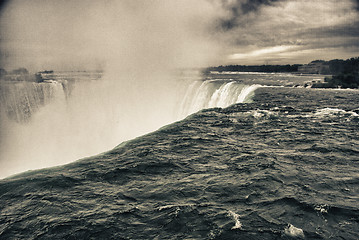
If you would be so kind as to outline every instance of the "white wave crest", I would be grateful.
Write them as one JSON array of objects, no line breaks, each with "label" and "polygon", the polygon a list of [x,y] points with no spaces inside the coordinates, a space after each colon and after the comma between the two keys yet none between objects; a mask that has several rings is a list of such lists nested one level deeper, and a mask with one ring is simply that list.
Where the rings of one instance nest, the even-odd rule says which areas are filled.
[{"label": "white wave crest", "polygon": [[306,115],[306,117],[325,118],[332,118],[343,117],[348,118],[355,117],[359,117],[359,114],[355,113],[357,112],[342,110],[344,109],[332,108],[324,108],[318,110],[314,113],[313,113]]},{"label": "white wave crest", "polygon": [[303,230],[292,225],[293,224],[288,224],[288,225],[285,229],[284,231],[285,235],[292,237],[300,238],[304,238],[305,237],[304,234]]},{"label": "white wave crest", "polygon": [[230,211],[229,212],[229,216],[231,216],[235,222],[235,225],[231,228],[232,230],[235,229],[242,229],[242,225],[240,221],[239,220],[240,215],[235,213],[236,212]]}]

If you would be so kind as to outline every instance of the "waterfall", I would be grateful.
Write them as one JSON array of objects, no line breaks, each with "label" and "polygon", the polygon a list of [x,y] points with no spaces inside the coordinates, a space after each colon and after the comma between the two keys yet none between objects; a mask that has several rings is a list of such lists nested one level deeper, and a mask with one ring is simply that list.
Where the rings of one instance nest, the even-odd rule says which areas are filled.
[{"label": "waterfall", "polygon": [[67,98],[69,97],[69,88],[67,80],[47,80],[44,82],[38,83],[21,81],[17,82],[5,81],[0,81],[0,174],[0,178],[18,172],[41,167],[52,166],[52,163],[47,164],[45,158],[50,156],[42,157],[54,149],[54,144],[52,144],[50,138],[57,138],[53,131],[49,131],[49,129],[58,127],[53,123],[56,121],[61,121],[62,116],[58,113],[59,109],[66,107]]},{"label": "waterfall", "polygon": [[255,90],[261,86],[257,84],[251,85],[246,85],[240,82],[236,81],[210,80],[204,81],[196,81],[189,85],[183,100],[180,107],[180,116],[184,117],[205,108],[222,107],[226,107],[236,103],[250,102]]},{"label": "waterfall", "polygon": [[212,80],[196,80],[187,85],[188,81],[178,81],[173,85],[168,84],[164,85],[152,79],[137,85],[130,81],[122,81],[122,85],[117,85],[105,79],[72,80],[70,87],[65,78],[74,76],[73,72],[67,76],[61,76],[55,80],[42,83],[19,82],[1,83],[0,96],[1,100],[0,113],[0,178],[26,170],[54,166],[66,163],[109,150],[123,141],[154,131],[162,126],[183,118],[190,114],[205,108],[220,107],[225,107],[235,103],[250,101],[255,89],[260,85],[246,85],[238,81]]},{"label": "waterfall", "polygon": [[24,123],[29,121],[32,115],[38,111],[41,107],[54,101],[63,101],[67,96],[68,83],[65,79],[61,81],[49,81],[41,83],[29,82],[5,83],[1,83],[0,88],[0,114],[3,114],[2,118],[7,117],[12,120],[20,123]]}]

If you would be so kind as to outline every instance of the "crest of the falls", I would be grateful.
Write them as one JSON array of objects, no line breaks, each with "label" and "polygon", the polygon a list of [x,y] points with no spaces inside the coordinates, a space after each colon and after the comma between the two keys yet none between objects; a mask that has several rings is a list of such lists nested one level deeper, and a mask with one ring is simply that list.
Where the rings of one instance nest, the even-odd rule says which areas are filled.
[{"label": "crest of the falls", "polygon": [[255,84],[251,85],[247,85],[237,81],[209,80],[204,81],[196,81],[190,84],[183,99],[181,103],[179,116],[183,117],[205,108],[226,107],[236,103],[250,102],[254,94],[254,91],[261,85]]}]

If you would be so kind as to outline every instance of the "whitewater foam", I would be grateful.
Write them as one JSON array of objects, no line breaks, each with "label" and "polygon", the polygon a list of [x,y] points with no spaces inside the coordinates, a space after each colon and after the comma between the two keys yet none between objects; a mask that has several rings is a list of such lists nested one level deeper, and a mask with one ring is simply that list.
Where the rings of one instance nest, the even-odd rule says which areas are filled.
[{"label": "whitewater foam", "polygon": [[279,118],[279,113],[274,111],[258,109],[255,109],[257,110],[253,110],[244,112],[233,113],[229,115],[233,118],[231,118],[231,121],[236,122],[238,122],[238,119],[245,118],[253,118],[256,120],[269,120]]},{"label": "whitewater foam", "polygon": [[284,231],[285,235],[292,237],[300,238],[304,238],[305,237],[304,233],[302,229],[298,228],[291,224],[288,224],[288,225],[285,229]]},{"label": "whitewater foam", "polygon": [[328,213],[328,209],[329,209],[328,205],[324,204],[320,205],[318,205],[314,207],[314,210],[319,212],[322,213]]},{"label": "whitewater foam", "polygon": [[319,109],[312,113],[305,115],[305,117],[317,119],[321,119],[325,118],[326,119],[341,118],[347,121],[351,121],[351,120],[359,118],[359,114],[353,111],[349,111],[337,108],[322,108],[324,109]]},{"label": "whitewater foam", "polygon": [[355,117],[359,116],[356,112],[343,110],[344,109],[332,108],[324,108],[317,110],[314,114],[314,116],[320,116],[318,117],[325,116],[351,116]]},{"label": "whitewater foam", "polygon": [[235,225],[231,228],[232,230],[237,229],[242,229],[242,225],[240,221],[239,220],[240,215],[235,213],[236,212],[230,211],[229,212],[229,217],[230,215],[233,219],[235,223]]}]

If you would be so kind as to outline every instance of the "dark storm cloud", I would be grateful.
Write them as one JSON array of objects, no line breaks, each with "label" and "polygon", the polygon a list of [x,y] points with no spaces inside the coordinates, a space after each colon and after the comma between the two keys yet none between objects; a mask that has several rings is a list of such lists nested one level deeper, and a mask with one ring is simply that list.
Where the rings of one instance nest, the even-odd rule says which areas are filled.
[{"label": "dark storm cloud", "polygon": [[235,0],[233,1],[223,1],[222,3],[224,8],[229,14],[226,19],[221,19],[220,24],[219,26],[224,30],[229,30],[238,27],[239,18],[240,18],[244,15],[248,14],[248,13],[257,11],[260,7],[269,5],[281,0]]},{"label": "dark storm cloud", "polygon": [[[4,42],[5,38],[4,34],[2,34],[2,29],[0,26],[0,68],[3,68],[4,63],[8,57],[8,54],[6,50],[1,48],[2,43]],[[5,9],[8,2],[7,0],[0,0],[0,17],[1,19],[1,15],[4,13],[4,9]]]},{"label": "dark storm cloud", "polygon": [[[324,27],[308,29],[300,35],[303,37],[324,38],[338,37],[343,38],[354,38],[359,39],[359,30],[358,25],[359,27],[359,21],[358,21],[356,22],[355,22],[351,25],[340,25],[336,26]],[[359,41],[357,41],[357,45],[359,45]]]},{"label": "dark storm cloud", "polygon": [[2,11],[5,7],[8,2],[8,0],[0,0],[0,15]]},{"label": "dark storm cloud", "polygon": [[275,32],[276,33],[271,35],[267,34],[258,34],[253,37],[245,42],[241,41],[237,42],[240,44],[248,44],[256,38],[261,40],[257,41],[261,46],[286,45],[291,45],[304,48],[316,48],[353,47],[359,47],[359,28],[356,26],[359,26],[359,20],[349,25],[337,25],[321,27],[310,28],[297,30],[292,32],[291,31]]},{"label": "dark storm cloud", "polygon": [[359,11],[359,0],[353,0],[353,1],[356,5],[356,10]]}]

